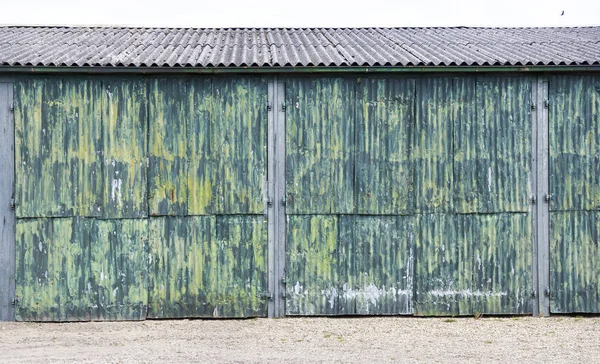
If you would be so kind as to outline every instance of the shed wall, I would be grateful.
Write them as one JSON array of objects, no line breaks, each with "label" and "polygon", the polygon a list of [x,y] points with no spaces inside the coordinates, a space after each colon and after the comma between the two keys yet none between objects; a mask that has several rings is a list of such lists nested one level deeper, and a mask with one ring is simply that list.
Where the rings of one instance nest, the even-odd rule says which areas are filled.
[{"label": "shed wall", "polygon": [[[132,77],[21,77],[15,81],[16,271],[17,320],[107,320],[182,317],[242,317],[267,315],[268,199],[268,164],[276,162],[268,151],[268,79],[261,77]],[[285,243],[286,258],[285,297],[287,315],[405,314],[426,315],[515,314],[532,313],[533,291],[532,161],[533,86],[537,78],[511,75],[384,77],[362,76],[285,77],[285,88]],[[593,162],[596,155],[593,142],[598,126],[598,77],[572,75],[550,78],[551,291],[553,312],[598,312],[600,266],[594,258],[596,249]]]}]

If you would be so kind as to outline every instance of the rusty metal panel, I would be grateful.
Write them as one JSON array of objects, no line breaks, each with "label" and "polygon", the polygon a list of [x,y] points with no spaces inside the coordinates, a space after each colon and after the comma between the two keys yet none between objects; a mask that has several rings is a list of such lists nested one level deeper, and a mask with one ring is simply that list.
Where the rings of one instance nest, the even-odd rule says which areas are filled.
[{"label": "rusty metal panel", "polygon": [[147,259],[146,248],[147,220],[98,220],[79,218],[48,218],[17,220],[16,296],[18,301],[16,311],[17,320],[31,321],[73,321],[126,319],[130,320],[145,319],[147,307]]},{"label": "rusty metal panel", "polygon": [[[148,211],[147,202],[147,170],[146,166],[147,148],[147,95],[146,83],[143,79],[129,78],[119,80],[105,79],[103,83],[102,102],[102,121],[104,177],[105,184],[104,192],[103,218],[137,218],[147,216]],[[86,95],[80,95],[84,99]]]},{"label": "rusty metal panel", "polygon": [[413,244],[414,216],[350,216],[346,215],[339,218],[338,258],[340,287],[338,287],[339,301],[338,314],[385,315],[413,313],[413,286],[414,248]]},{"label": "rusty metal panel", "polygon": [[420,213],[439,212],[452,212],[452,195],[453,171],[452,166],[453,144],[452,139],[453,135],[452,104],[453,98],[452,79],[435,77],[419,79],[416,84],[416,118],[412,154],[414,170],[415,211]]},{"label": "rusty metal panel", "polygon": [[600,208],[600,76],[551,76],[549,80],[549,88],[550,168],[549,172],[550,176],[551,211],[572,210],[596,210]]},{"label": "rusty metal panel", "polygon": [[458,100],[465,98],[475,102],[463,108],[455,132],[456,152],[454,162],[455,173],[456,203],[457,211],[465,213],[520,212],[528,211],[529,205],[531,170],[531,128],[532,118],[531,79],[524,77],[478,77],[476,83],[470,82],[464,84],[464,80],[454,80],[459,86],[456,91],[463,92],[456,95]]},{"label": "rusty metal panel", "polygon": [[208,317],[213,316],[219,303],[218,258],[219,247],[215,234],[215,216],[195,216],[193,217],[163,217],[150,219],[149,230],[150,263],[149,268],[149,304],[148,317],[155,318]]},{"label": "rusty metal panel", "polygon": [[378,78],[372,79],[359,79],[356,92],[356,180],[357,214],[398,214],[414,212],[413,194],[413,170],[410,159],[410,153],[414,123],[415,80],[409,79]]},{"label": "rusty metal panel", "polygon": [[288,214],[312,213],[316,214],[351,213],[355,212],[354,177],[355,114],[355,89],[356,79],[336,78],[291,78],[286,81],[286,190],[287,205],[286,210]]},{"label": "rusty metal panel", "polygon": [[267,115],[267,82],[262,78],[238,77],[234,78],[213,78],[213,115],[212,151],[215,155],[216,172],[215,187],[215,212],[222,214],[261,214],[264,209],[264,198],[267,193],[267,134],[268,130]]},{"label": "rusty metal panel", "polygon": [[564,211],[564,212],[550,212],[550,252],[550,305],[552,313],[600,313],[600,253],[598,232],[600,231],[600,213],[595,211]]},{"label": "rusty metal panel", "polygon": [[218,267],[212,267],[217,270],[218,296],[214,317],[266,317],[268,289],[267,282],[267,261],[268,229],[266,218],[261,215],[224,215],[216,217],[216,236],[218,248]]}]

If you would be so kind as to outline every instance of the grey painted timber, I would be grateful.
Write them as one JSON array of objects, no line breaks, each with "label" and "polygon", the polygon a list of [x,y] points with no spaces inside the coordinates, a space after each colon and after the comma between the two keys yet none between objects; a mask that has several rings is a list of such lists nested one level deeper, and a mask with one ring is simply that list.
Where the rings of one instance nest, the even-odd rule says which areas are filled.
[{"label": "grey painted timber", "polygon": [[536,179],[537,184],[536,189],[536,206],[537,214],[536,225],[537,237],[536,241],[537,245],[537,283],[538,315],[549,316],[550,312],[550,288],[549,276],[550,272],[549,261],[549,202],[550,202],[548,173],[549,169],[549,138],[548,115],[548,81],[540,77],[537,82],[536,117],[537,130],[536,149],[537,160]]},{"label": "grey painted timber", "polygon": [[0,86],[0,217],[2,221],[0,228],[0,321],[13,321],[15,317],[14,303],[15,291],[15,221],[13,204],[14,198],[14,125],[11,108],[13,92],[12,84],[3,82]]}]

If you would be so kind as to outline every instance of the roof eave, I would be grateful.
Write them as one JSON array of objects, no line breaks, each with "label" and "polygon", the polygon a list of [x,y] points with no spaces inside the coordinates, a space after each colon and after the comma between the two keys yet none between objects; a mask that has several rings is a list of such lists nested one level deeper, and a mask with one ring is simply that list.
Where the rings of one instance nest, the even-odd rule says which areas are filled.
[{"label": "roof eave", "polygon": [[563,66],[414,66],[392,67],[356,67],[352,66],[338,67],[325,67],[321,66],[305,67],[212,67],[208,68],[198,67],[179,67],[175,68],[167,67],[100,67],[96,66],[74,67],[59,66],[47,67],[0,66],[0,73],[20,73],[24,74],[39,73],[76,73],[99,74],[203,74],[266,73],[455,73],[472,72],[476,73],[497,72],[600,72],[600,65]]}]

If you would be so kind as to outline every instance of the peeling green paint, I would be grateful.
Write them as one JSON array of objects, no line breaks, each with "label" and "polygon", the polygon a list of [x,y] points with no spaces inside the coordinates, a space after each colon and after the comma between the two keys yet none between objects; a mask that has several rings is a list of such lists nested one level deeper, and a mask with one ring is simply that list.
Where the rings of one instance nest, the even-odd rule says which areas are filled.
[{"label": "peeling green paint", "polygon": [[354,192],[355,84],[356,80],[343,78],[291,78],[286,81],[286,193],[287,202],[286,209],[288,213],[313,213],[317,214],[340,213],[353,213],[355,209]]},{"label": "peeling green paint", "polygon": [[550,259],[550,273],[551,313],[600,313],[600,253],[598,232],[600,231],[600,212],[594,211],[567,211],[563,212],[551,212]]},{"label": "peeling green paint", "polygon": [[108,218],[135,218],[144,217],[148,215],[147,194],[147,170],[146,166],[147,148],[147,93],[145,80],[137,79],[115,80],[109,79],[103,82],[102,104],[103,108],[102,126],[104,147],[102,156],[105,168],[104,208],[103,217]]},{"label": "peeling green paint", "polygon": [[79,218],[45,218],[30,220],[17,220],[17,251],[16,272],[17,320],[32,321],[70,321],[134,319],[145,319],[147,299],[147,269],[146,246],[147,220],[103,220]]},{"label": "peeling green paint", "polygon": [[473,214],[460,215],[438,214],[419,216],[415,233],[416,238],[415,289],[416,294],[415,313],[419,315],[468,315],[477,313],[488,314],[523,314],[532,312],[531,243],[531,217],[527,214],[502,213],[502,214],[477,215]]},{"label": "peeling green paint", "polygon": [[529,210],[529,204],[531,172],[531,127],[532,123],[531,98],[531,79],[523,77],[518,78],[504,77],[480,77],[476,79],[455,79],[455,91],[457,106],[455,141],[456,145],[454,163],[456,195],[455,199],[456,211],[464,213],[525,212]]},{"label": "peeling green paint", "polygon": [[149,308],[148,317],[157,318],[202,317],[212,317],[218,300],[218,252],[219,248],[215,235],[215,216],[198,216],[196,217],[175,217],[151,218],[149,228],[150,263],[149,274]]},{"label": "peeling green paint", "polygon": [[600,76],[554,76],[549,79],[549,100],[550,158],[549,167],[551,202],[550,207],[551,211],[572,210],[595,210],[600,209]]},{"label": "peeling green paint", "polygon": [[267,165],[267,90],[267,84],[263,79],[249,78],[220,78],[198,79],[169,78],[152,80],[150,87],[150,215],[185,215],[262,213],[264,208],[263,199]]},{"label": "peeling green paint", "polygon": [[90,217],[123,218],[144,217],[147,210],[146,199],[145,153],[146,147],[145,87],[141,80],[113,81],[105,79],[67,78],[50,78],[32,79],[26,78],[15,82],[16,175],[16,213],[18,218],[85,216]]},{"label": "peeling green paint", "polygon": [[151,218],[150,223],[150,282],[149,317],[156,318],[195,317],[239,317],[266,316],[267,276],[266,251],[267,241],[266,222],[263,216],[233,216],[200,216]]},{"label": "peeling green paint", "polygon": [[291,315],[412,314],[413,249],[412,242],[414,217],[396,216],[377,217],[363,216],[289,215],[287,246],[287,289],[286,314]]},{"label": "peeling green paint", "polygon": [[338,216],[317,215],[300,215],[296,216],[289,216],[287,225],[286,256],[286,315],[334,315],[339,313],[339,300],[338,293],[341,289],[338,242],[339,228],[339,221]]},{"label": "peeling green paint", "polygon": [[356,97],[356,180],[357,214],[397,214],[414,212],[413,170],[410,159],[410,151],[412,143],[412,133],[414,126],[414,99],[415,81],[411,79],[359,79]]},{"label": "peeling green paint", "polygon": [[415,211],[420,213],[435,212],[451,212],[453,207],[452,200],[453,167],[451,158],[453,150],[452,136],[454,127],[451,116],[452,104],[452,78],[423,78],[418,81],[416,87],[416,121],[414,135],[414,143],[412,151],[414,170]]}]

